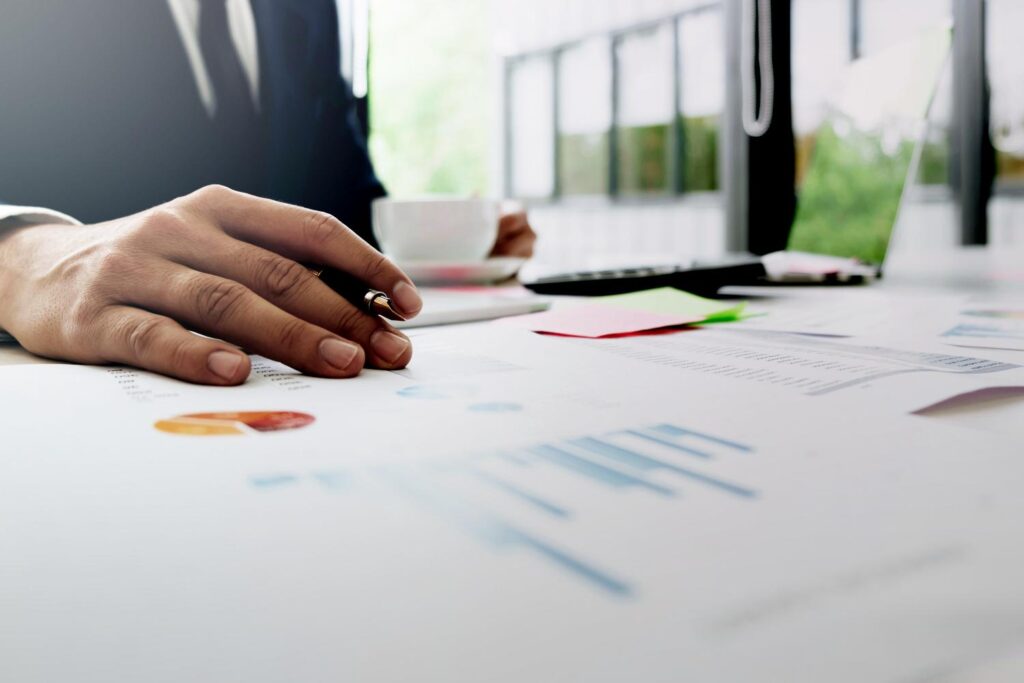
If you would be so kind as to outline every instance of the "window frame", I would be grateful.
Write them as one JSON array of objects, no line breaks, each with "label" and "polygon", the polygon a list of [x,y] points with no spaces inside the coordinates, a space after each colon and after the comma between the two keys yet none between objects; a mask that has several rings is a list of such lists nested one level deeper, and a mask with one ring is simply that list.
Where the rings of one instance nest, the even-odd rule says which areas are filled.
[{"label": "window frame", "polygon": [[[546,55],[552,60],[554,93],[552,107],[554,142],[551,157],[554,180],[550,196],[528,198],[532,203],[551,204],[602,199],[608,203],[653,205],[693,200],[705,202],[711,197],[724,203],[729,248],[744,248],[748,240],[744,190],[750,182],[742,128],[738,128],[740,102],[736,84],[727,82],[720,123],[719,186],[715,191],[685,191],[685,137],[681,117],[680,23],[690,16],[707,11],[719,11],[724,29],[723,42],[727,74],[738,73],[739,30],[736,25],[745,0],[708,0],[670,14],[616,29],[595,32],[548,47],[509,55],[503,58],[503,155],[504,191],[510,197],[513,193],[510,87],[512,71],[519,61]],[[950,177],[946,183],[929,186],[914,195],[927,201],[957,201],[960,206],[960,232],[962,244],[987,244],[988,238],[986,212],[989,199],[995,196],[1024,196],[1024,184],[994,182],[991,192],[978,181],[983,159],[982,144],[988,139],[986,107],[986,0],[949,0],[955,27],[952,58],[954,110],[950,130]],[[670,23],[673,33],[672,59],[674,116],[670,129],[669,191],[650,195],[621,195],[618,174],[618,139],[620,127],[618,101],[621,73],[617,47],[627,35],[654,29]],[[611,113],[606,195],[565,195],[560,187],[559,122],[560,69],[558,60],[564,51],[596,37],[608,39],[611,51]],[[862,56],[864,0],[846,0],[850,12],[849,31],[849,53],[851,61]],[[792,0],[771,0],[788,3]]]},{"label": "window frame", "polygon": [[[525,198],[532,203],[544,205],[548,204],[604,201],[615,204],[631,205],[635,204],[652,205],[674,203],[691,197],[703,203],[712,197],[718,200],[724,195],[724,187],[714,191],[685,191],[683,175],[685,142],[680,119],[682,114],[679,93],[681,87],[679,29],[680,23],[690,16],[709,11],[721,12],[724,20],[725,7],[729,0],[709,0],[658,18],[635,23],[616,29],[589,33],[548,47],[506,55],[502,61],[503,125],[502,136],[503,154],[503,190],[507,196],[513,196],[514,154],[513,150],[511,92],[512,74],[517,65],[526,60],[546,57],[552,60],[554,93],[552,110],[554,141],[551,159],[554,180],[551,195]],[[620,191],[618,172],[618,137],[621,126],[618,105],[621,71],[618,48],[623,39],[631,35],[655,30],[668,25],[672,30],[671,70],[673,81],[673,118],[670,122],[669,182],[666,192],[648,195],[623,195]],[[560,59],[564,52],[595,38],[606,39],[610,49],[611,69],[610,106],[612,115],[608,133],[609,149],[606,172],[608,192],[596,195],[568,195],[563,192],[560,180],[561,161],[558,142],[561,129],[559,118],[559,97],[561,93]],[[722,111],[723,126],[726,117]]]},{"label": "window frame", "polygon": [[558,56],[563,46],[554,49],[538,50],[522,53],[504,58],[502,66],[502,143],[503,151],[502,166],[504,195],[508,197],[515,196],[514,187],[514,172],[515,156],[513,150],[513,140],[514,134],[512,96],[513,72],[517,65],[536,59],[543,59],[550,62],[552,73],[552,94],[553,140],[549,152],[550,162],[555,173],[552,179],[552,193],[545,196],[527,196],[522,199],[535,203],[549,202],[555,197],[559,196],[558,161],[558,148],[557,141],[559,108],[557,96],[559,92]]}]

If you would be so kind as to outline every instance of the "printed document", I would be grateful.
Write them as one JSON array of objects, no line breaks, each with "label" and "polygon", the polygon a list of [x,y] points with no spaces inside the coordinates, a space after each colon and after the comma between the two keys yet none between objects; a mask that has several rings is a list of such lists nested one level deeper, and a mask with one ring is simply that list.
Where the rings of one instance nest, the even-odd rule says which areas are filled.
[{"label": "printed document", "polygon": [[197,387],[131,369],[54,365],[1,367],[0,416],[0,676],[3,680],[274,681],[765,681],[908,681],[983,661],[1015,647],[1024,636],[1024,495],[1024,464],[1017,443],[906,414],[917,405],[981,384],[1020,382],[1019,367],[978,357],[773,334],[706,329],[648,338],[597,340],[554,338],[489,324],[417,333],[414,363],[400,372],[368,371],[354,380],[316,380],[260,358],[247,385],[231,389]]}]

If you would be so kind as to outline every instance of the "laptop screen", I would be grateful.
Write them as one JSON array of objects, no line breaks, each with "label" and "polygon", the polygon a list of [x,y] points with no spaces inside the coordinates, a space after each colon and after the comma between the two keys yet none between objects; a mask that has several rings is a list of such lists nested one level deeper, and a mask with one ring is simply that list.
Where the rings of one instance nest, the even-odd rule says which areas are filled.
[{"label": "laptop screen", "polygon": [[826,119],[817,133],[813,155],[801,188],[797,212],[787,250],[854,258],[870,264],[882,264],[889,244],[908,177],[915,171],[925,135],[928,111],[949,51],[951,30],[944,26],[860,60],[848,66],[841,87],[828,99]]}]

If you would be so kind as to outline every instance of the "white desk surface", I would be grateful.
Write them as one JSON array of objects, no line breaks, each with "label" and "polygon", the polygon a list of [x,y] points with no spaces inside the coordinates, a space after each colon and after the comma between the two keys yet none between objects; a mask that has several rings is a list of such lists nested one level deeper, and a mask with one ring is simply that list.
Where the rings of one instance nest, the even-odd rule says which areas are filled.
[{"label": "white desk surface", "polygon": [[[232,611],[248,613],[246,600],[252,597],[241,588],[234,585],[230,574],[207,577],[202,572],[201,558],[176,556],[170,550],[161,560],[196,584],[190,588],[176,583],[172,572],[166,576],[155,574],[148,555],[126,553],[126,562],[138,566],[138,570],[145,578],[144,585],[150,586],[155,593],[145,598],[161,612],[154,612],[158,615],[166,614],[174,618],[165,625],[146,624],[149,633],[159,633],[167,640],[158,644],[139,638],[133,639],[132,634],[120,632],[109,642],[102,637],[103,624],[75,622],[75,616],[80,606],[76,604],[67,604],[54,597],[52,604],[48,593],[38,599],[38,603],[30,603],[38,609],[38,614],[30,614],[36,629],[42,624],[53,631],[54,649],[45,656],[59,660],[65,652],[81,661],[96,661],[78,647],[76,633],[87,635],[90,643],[99,643],[104,647],[110,647],[112,651],[122,652],[129,671],[152,671],[151,667],[147,669],[146,653],[154,652],[166,667],[159,675],[147,680],[183,680],[184,676],[196,681],[197,666],[201,666],[202,662],[185,662],[189,652],[175,650],[179,647],[188,647],[183,643],[190,643],[189,647],[196,647],[188,633],[189,627],[185,618],[190,608],[203,610],[210,623],[199,624],[196,628],[213,628],[212,624],[227,627],[231,624]],[[769,310],[792,310],[805,304],[826,301],[856,302],[860,299],[881,297],[896,299],[924,294],[939,294],[944,293],[957,296],[972,295],[1016,301],[1017,305],[1024,303],[1024,253],[994,253],[981,249],[961,249],[953,252],[918,255],[912,258],[905,257],[894,259],[890,265],[884,280],[867,287],[851,288],[816,289],[798,288],[776,288],[772,287],[744,289],[743,294],[753,297],[756,304]],[[415,585],[409,585],[405,580],[408,576],[402,573],[403,562],[414,562],[418,559],[422,562],[427,549],[416,547],[414,543],[410,544],[404,554],[388,555],[391,550],[389,546],[381,546],[381,552],[391,560],[374,565],[366,562],[364,558],[338,559],[339,548],[332,548],[316,535],[316,529],[303,529],[303,533],[308,532],[308,537],[304,536],[299,540],[307,545],[291,545],[292,553],[297,548],[309,548],[311,558],[325,562],[350,562],[355,576],[361,576],[369,582],[377,574],[386,574],[395,587],[393,595],[366,596],[360,597],[357,593],[347,596],[360,602],[353,610],[361,607],[364,611],[359,614],[373,613],[373,604],[380,602],[381,623],[365,623],[366,633],[375,635],[360,636],[361,631],[355,630],[355,642],[347,641],[336,646],[346,648],[346,652],[354,653],[354,671],[372,671],[377,665],[394,672],[402,669],[394,662],[400,662],[405,655],[403,651],[393,651],[390,641],[392,633],[387,630],[387,618],[402,618],[401,596],[414,595]],[[971,604],[969,595],[963,595],[963,613],[969,618],[976,619],[979,629],[990,623],[1006,626],[1001,640],[978,650],[986,652],[985,656],[975,661],[958,661],[956,667],[917,673],[912,679],[901,678],[897,679],[891,678],[880,679],[872,678],[869,672],[857,678],[852,672],[861,671],[867,672],[876,671],[870,667],[873,658],[887,656],[892,653],[870,652],[848,653],[851,657],[843,660],[850,669],[844,672],[842,680],[931,681],[937,683],[992,683],[1024,680],[1024,615],[1000,612],[1000,605],[989,601],[976,606]],[[541,680],[544,662],[531,661],[532,652],[527,650],[519,651],[519,643],[528,643],[537,627],[555,628],[554,624],[562,624],[564,616],[576,613],[587,615],[592,607],[583,596],[568,591],[564,596],[556,591],[547,598],[547,613],[538,612],[534,604],[538,598],[524,593],[509,600],[501,614],[492,614],[493,623],[481,624],[480,628],[485,632],[475,642],[475,647],[487,642],[486,632],[493,630],[493,638],[506,638],[501,651],[506,658],[493,663],[501,669],[495,671],[495,680],[524,680],[516,674],[521,671],[523,676],[531,676],[531,680]],[[1007,438],[1024,438],[1024,396],[1018,395],[992,397],[982,402],[936,411],[932,416],[936,421],[949,425],[987,432]],[[805,601],[840,600],[851,595],[830,596],[826,594],[831,588],[839,588],[856,596],[858,591],[871,586],[872,581],[879,581],[887,576],[898,581],[899,573],[907,568],[893,565],[875,569],[865,569],[864,573],[835,578],[841,583],[811,587],[809,594],[783,593],[778,602],[755,605],[747,611],[736,612],[731,622],[721,621],[716,628],[731,629],[740,634],[747,627],[744,620],[755,622],[760,618],[759,614],[766,613],[771,610],[798,612],[806,606]],[[19,586],[12,587],[0,585],[0,679],[38,681],[53,680],[38,672],[57,670],[50,663],[42,663],[35,669],[27,663],[31,660],[25,652],[5,648],[5,634],[12,636],[17,634],[21,642],[26,642],[39,649],[38,656],[43,657],[48,634],[43,634],[36,638],[20,633],[23,624],[5,621],[5,604],[9,603],[19,609],[18,614],[27,618],[26,600],[19,600]],[[452,624],[460,618],[467,619],[475,617],[473,610],[474,602],[487,601],[495,592],[507,591],[514,595],[515,587],[490,581],[482,574],[475,574],[470,570],[466,570],[462,579],[470,596],[464,603],[439,606],[438,618],[435,624],[438,634],[424,634],[435,638],[434,642],[447,642],[452,652],[458,651],[458,643],[449,642],[451,638],[471,638],[472,632],[452,628]],[[327,638],[331,632],[330,627],[344,616],[340,613],[333,614],[323,607],[325,600],[338,599],[346,594],[339,592],[340,587],[325,585],[325,576],[309,579],[308,585],[302,585],[302,580],[289,585],[289,597],[300,601],[314,623],[293,626],[297,628],[308,629],[310,633]],[[265,662],[268,671],[280,672],[281,658],[287,657],[287,653],[275,652],[274,645],[280,639],[287,639],[289,624],[278,627],[273,624],[274,614],[294,614],[295,607],[288,604],[283,598],[279,600],[271,596],[262,596],[260,604],[268,610],[267,623],[245,626],[263,639],[260,646],[250,648],[248,652],[254,662]],[[906,627],[907,638],[895,647],[905,646],[911,649],[916,646],[925,647],[931,637],[940,635],[936,624],[934,633],[923,633],[921,638],[915,639],[923,624],[929,624],[928,613],[930,604],[924,596],[939,596],[939,592],[928,593],[928,590],[941,591],[942,585],[928,587],[928,581],[924,580],[925,588],[913,593],[904,601],[897,595],[893,619],[899,619]],[[4,575],[4,563],[10,560],[4,557],[5,536],[14,536],[13,552],[25,547],[31,547],[34,552],[53,552],[55,564],[61,561],[61,549],[34,547],[25,532],[19,532],[17,525],[24,523],[46,531],[48,516],[53,515],[53,499],[47,491],[40,491],[39,496],[39,506],[30,520],[28,515],[21,518],[14,516],[15,525],[5,526],[10,520],[4,519],[3,508],[0,506],[0,530],[7,530],[0,534],[0,576]],[[659,669],[650,662],[635,659],[623,661],[632,662],[632,668],[627,669],[602,671],[600,667],[592,667],[588,670],[593,674],[587,680],[687,680],[685,663],[674,670]],[[471,671],[479,671],[482,665],[476,653],[466,653],[465,670],[461,669],[464,663],[445,660],[449,653],[441,653],[432,658],[430,652],[425,652],[421,648],[415,652],[416,661],[422,662],[425,671],[447,670],[452,674],[444,680],[461,681]],[[264,523],[273,525],[276,518],[280,524],[287,524],[295,512],[295,508],[281,508],[277,511],[247,504],[237,512],[227,508],[218,512],[226,518],[237,517],[236,524],[243,525],[245,515],[255,515]],[[596,616],[593,623],[603,623],[607,626],[614,623],[623,628],[636,640],[665,635],[648,633],[644,621],[637,621],[632,632],[628,631],[630,620],[636,618],[625,606],[611,607],[611,613],[596,611],[592,613],[609,621],[599,622]],[[99,589],[110,590],[101,575],[90,575],[83,577],[72,577],[49,565],[39,565],[46,575],[38,579],[39,586],[33,586],[36,591],[52,582],[54,595],[61,595],[60,582],[71,579],[84,581],[83,586],[95,585]],[[574,633],[568,631],[551,636],[562,639],[567,652],[574,652],[574,656],[590,657],[599,662],[604,652],[617,652],[622,644],[611,635],[604,640],[591,633],[591,644],[600,643],[597,649],[584,653],[571,649],[576,645]],[[204,540],[195,542],[198,548],[205,542],[209,547],[210,552],[225,553],[218,545],[237,543],[241,552],[252,547],[259,539],[256,535],[249,537],[244,534],[234,539],[212,539],[212,533],[203,530],[203,520],[195,519],[193,525],[195,536]],[[318,670],[314,661],[291,661],[292,680],[341,680],[327,676],[325,672]],[[0,346],[0,365],[11,366],[49,362],[34,357],[14,346]],[[121,539],[118,535],[117,519],[110,516],[109,520],[115,528],[102,534],[101,541],[111,544],[121,542],[138,544],[142,547],[151,547],[151,541],[142,536],[126,535]],[[231,680],[235,671],[221,662],[211,659],[204,674],[209,677],[202,680]],[[112,619],[122,624],[130,622],[130,616],[137,607],[129,602],[110,605]],[[80,501],[90,505],[96,505],[99,512],[92,513],[103,519],[104,492],[100,491],[82,492]],[[290,566],[287,551],[282,556],[274,548],[267,548],[264,552],[267,560],[283,571]],[[671,638],[661,637],[654,650],[639,648],[639,652],[655,652],[667,661],[671,660],[673,653],[669,645]],[[417,566],[417,571],[423,570],[424,575],[417,578],[424,586],[430,585],[429,581],[441,581],[452,578],[437,573],[431,574],[429,562]],[[172,595],[182,595],[204,602],[183,606],[171,603],[169,598],[162,601],[159,592],[165,589]],[[535,578],[535,569],[524,561],[517,562],[514,557],[507,559],[528,582]],[[79,547],[68,553],[91,553],[89,544],[79,537],[94,532],[91,528],[81,528],[79,536],[71,536],[71,544],[79,542]],[[152,514],[156,522],[162,521],[167,510],[159,505],[168,505],[158,488],[151,488],[148,493],[161,501]],[[216,635],[224,640],[225,647],[232,648],[233,652],[246,652],[246,643],[233,641],[230,633]],[[246,572],[246,566],[232,567],[229,555],[216,555],[222,558],[222,564],[217,567],[219,572],[234,571]],[[446,551],[435,552],[454,552],[459,548],[455,533],[451,539],[442,535],[439,542]],[[331,653],[334,646],[326,642],[306,642],[312,652]],[[169,537],[167,548],[190,547],[191,537]],[[765,562],[770,563],[774,562],[785,569],[785,558],[773,557],[772,548],[765,548],[763,556]],[[1007,625],[1019,622],[1022,626],[1015,641],[1009,642],[1005,640],[1005,630],[1013,630]],[[832,680],[831,675],[808,671],[801,674],[805,680]],[[717,548],[729,546],[731,537],[726,533],[722,539],[709,538],[705,541]],[[940,548],[938,555],[908,560],[908,562],[942,562],[945,551]],[[139,502],[130,501],[140,515],[147,515],[147,501],[141,499],[146,494],[139,494]],[[681,616],[677,619],[670,614],[659,614],[659,623],[678,624],[682,630]],[[309,504],[317,514],[332,514],[331,509],[312,500]],[[772,648],[772,643],[787,641],[771,640],[779,634],[774,634],[764,643],[758,642],[754,650]],[[101,557],[90,557],[83,566],[90,569],[96,566],[103,566]],[[20,664],[18,669],[5,675],[5,661],[17,660]],[[728,573],[720,578],[726,585],[731,578],[742,580],[743,574]],[[200,484],[193,493],[200,500],[209,492]],[[101,680],[102,676],[95,670],[86,675],[81,680]],[[126,494],[113,487],[111,493],[117,500],[124,502]],[[579,396],[573,400],[584,401],[593,400],[598,403],[605,397]],[[793,433],[790,437],[795,448],[800,446],[801,433]],[[88,473],[88,463],[78,462],[73,465],[84,474]],[[612,526],[621,521],[614,519],[613,510],[609,510],[606,522]],[[8,564],[8,569],[13,568],[14,576],[19,576],[16,564],[24,558],[16,558],[13,564]],[[732,652],[738,660],[744,659],[748,651],[742,650]],[[117,673],[118,667],[114,664],[109,664],[105,674]],[[416,672],[407,672],[406,680],[420,679]],[[309,566],[310,577],[317,577],[317,567]],[[847,531],[857,531],[857,521],[853,520]],[[90,604],[90,596],[82,595],[82,605]],[[176,476],[186,477],[190,476],[184,467]],[[691,596],[695,605],[701,606],[700,596]],[[259,680],[274,680],[273,674],[267,673]],[[870,630],[872,622],[866,621],[860,624],[865,629]],[[730,683],[736,678],[718,679],[705,677],[701,680],[726,680]],[[261,672],[259,666],[250,665],[250,671]],[[743,679],[747,681],[764,680],[755,676]],[[555,665],[556,656],[548,652],[547,657],[553,657],[551,664]],[[413,647],[407,636],[403,646]],[[835,643],[836,651],[842,651],[842,643]],[[889,614],[878,614],[877,619],[889,618]],[[221,520],[211,520],[212,524],[227,524]],[[799,657],[799,648],[794,648],[793,657]],[[702,567],[698,561],[695,566],[698,575]],[[183,659],[179,666],[176,653],[181,654]],[[376,679],[365,677],[352,679],[371,681]],[[480,567],[492,565],[484,563],[474,567],[480,572]],[[799,620],[800,615],[790,615],[791,620]],[[522,609],[515,608],[516,602],[522,602]],[[393,675],[386,680],[402,680]],[[911,545],[918,539],[906,538]],[[1,488],[4,482],[0,481],[0,497],[4,496]],[[186,506],[180,514],[189,515]],[[698,657],[700,652],[699,646],[693,653]],[[764,409],[770,412],[773,406],[767,405]],[[216,657],[210,650],[205,656]],[[903,633],[897,626],[893,626],[897,633]],[[1018,600],[1010,604],[1021,605],[1022,601]],[[685,553],[687,549],[679,549],[676,553]],[[769,656],[762,652],[757,652],[757,656]],[[260,620],[256,615],[250,615],[251,619]],[[1007,359],[1005,351],[999,358]],[[849,613],[839,611],[846,617],[850,617]],[[777,663],[779,658],[768,657]],[[8,482],[12,486],[16,486],[18,482]],[[552,415],[552,420],[557,419],[558,415]],[[0,376],[6,371],[0,368]],[[971,530],[965,530],[964,534],[970,534]],[[26,562],[35,560],[29,556]],[[648,572],[657,569],[647,567]],[[551,680],[566,680],[563,678],[554,678]],[[603,605],[602,610],[608,609],[607,605]],[[984,356],[984,352],[978,351],[979,355]],[[1024,352],[1017,352],[1023,358]],[[688,634],[693,644],[692,634]],[[210,452],[209,457],[217,455]],[[1016,555],[1010,559],[1016,561]],[[851,623],[860,623],[853,619]],[[302,528],[297,526],[290,530]],[[18,509],[16,513],[25,511]],[[386,526],[386,518],[382,523]],[[643,535],[638,529],[637,534]]]}]

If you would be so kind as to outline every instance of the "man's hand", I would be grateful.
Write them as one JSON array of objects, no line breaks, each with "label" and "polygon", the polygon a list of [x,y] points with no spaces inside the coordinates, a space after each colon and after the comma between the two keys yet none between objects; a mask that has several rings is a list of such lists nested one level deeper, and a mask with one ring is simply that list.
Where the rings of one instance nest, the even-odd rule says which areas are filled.
[{"label": "man's hand", "polygon": [[526,213],[521,211],[503,215],[499,222],[499,233],[490,256],[508,256],[528,258],[532,256],[537,237],[530,225]]},{"label": "man's hand", "polygon": [[[197,383],[231,385],[242,383],[251,371],[248,357],[232,344],[282,362],[312,375],[346,378],[358,374],[365,365],[387,369],[405,367],[413,352],[408,338],[377,317],[364,313],[329,289],[300,263],[319,263],[345,272],[388,294],[406,316],[415,316],[423,304],[409,277],[332,216],[212,186],[140,214],[94,226],[38,226],[16,229],[0,237],[0,324],[29,351],[49,357],[91,364],[116,363],[136,366]],[[192,335],[185,327],[215,338]]]}]

